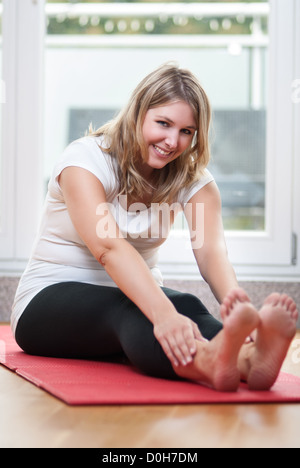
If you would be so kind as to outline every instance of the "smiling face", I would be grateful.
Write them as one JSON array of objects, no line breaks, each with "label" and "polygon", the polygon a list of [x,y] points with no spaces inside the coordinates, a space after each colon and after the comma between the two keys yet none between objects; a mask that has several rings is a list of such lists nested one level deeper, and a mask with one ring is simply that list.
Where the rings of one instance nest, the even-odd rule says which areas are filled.
[{"label": "smiling face", "polygon": [[151,109],[147,111],[143,125],[143,137],[148,153],[148,157],[147,161],[144,165],[144,175],[149,174],[154,169],[161,169],[172,161],[176,159],[186,150],[191,146],[197,127],[192,109],[190,105],[183,101],[177,101],[162,106]]}]

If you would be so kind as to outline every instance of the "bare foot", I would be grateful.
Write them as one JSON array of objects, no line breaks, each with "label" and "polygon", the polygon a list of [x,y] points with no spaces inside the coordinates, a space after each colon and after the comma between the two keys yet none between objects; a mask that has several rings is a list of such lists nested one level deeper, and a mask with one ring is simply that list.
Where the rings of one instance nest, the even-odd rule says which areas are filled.
[{"label": "bare foot", "polygon": [[221,313],[223,320],[223,330],[214,338],[209,342],[197,342],[197,352],[192,363],[186,366],[179,366],[174,368],[175,372],[180,376],[210,386],[219,391],[236,391],[240,383],[240,373],[237,363],[240,350],[246,339],[259,324],[260,320],[258,313],[254,307],[248,302],[247,297],[241,299],[239,290],[233,290],[225,299],[221,307]]},{"label": "bare foot", "polygon": [[269,390],[273,385],[277,378],[289,348],[292,340],[295,336],[298,313],[296,305],[292,299],[286,295],[282,295],[275,293],[266,299],[262,308],[259,313],[261,318],[261,322],[257,330],[257,335],[252,355],[250,358],[251,367],[248,376],[248,384],[250,389],[255,390]]}]

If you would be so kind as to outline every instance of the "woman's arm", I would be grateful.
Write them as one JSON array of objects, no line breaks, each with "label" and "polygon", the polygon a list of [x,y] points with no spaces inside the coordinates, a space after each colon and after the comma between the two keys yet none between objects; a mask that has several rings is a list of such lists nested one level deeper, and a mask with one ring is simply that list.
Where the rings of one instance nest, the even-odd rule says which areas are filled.
[{"label": "woman's arm", "polygon": [[87,170],[76,167],[68,167],[62,171],[59,181],[70,217],[76,230],[95,258],[102,264],[106,271],[116,284],[139,308],[154,325],[154,333],[173,365],[184,364],[192,361],[192,356],[196,351],[195,338],[199,338],[199,333],[192,321],[179,314],[154,279],[146,263],[137,251],[123,238],[113,217],[109,211],[103,186],[97,178]]},{"label": "woman's arm", "polygon": [[228,258],[222,219],[222,211],[220,194],[217,186],[215,182],[211,182],[193,196],[189,202],[185,209],[185,215],[187,219],[191,233],[193,250],[200,272],[203,278],[209,285],[218,302],[221,303],[230,290],[238,288],[238,282],[233,268]]}]

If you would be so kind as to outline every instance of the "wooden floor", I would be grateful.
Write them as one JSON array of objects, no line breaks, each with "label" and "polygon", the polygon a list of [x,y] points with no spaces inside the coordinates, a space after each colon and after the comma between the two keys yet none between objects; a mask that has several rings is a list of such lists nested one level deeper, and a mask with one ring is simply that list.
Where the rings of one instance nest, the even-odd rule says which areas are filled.
[{"label": "wooden floor", "polygon": [[[90,448],[192,448],[215,447],[300,447],[300,404],[236,405],[180,405],[158,406],[122,406],[70,407],[1,366],[0,367],[0,448],[68,448],[79,447]],[[300,376],[300,364],[292,357],[297,348],[291,348],[284,366],[284,371]],[[293,356],[300,357],[300,352]],[[296,338],[300,339],[300,331]]]}]

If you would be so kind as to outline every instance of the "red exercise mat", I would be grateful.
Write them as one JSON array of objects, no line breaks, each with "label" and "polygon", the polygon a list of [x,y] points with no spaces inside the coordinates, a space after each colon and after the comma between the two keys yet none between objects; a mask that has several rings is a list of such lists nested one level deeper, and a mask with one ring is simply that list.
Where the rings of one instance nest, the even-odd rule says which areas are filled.
[{"label": "red exercise mat", "polygon": [[9,326],[0,326],[0,363],[12,370],[32,383],[71,405],[94,405],[177,404],[242,403],[257,403],[300,402],[300,378],[282,372],[272,390],[267,392],[255,391],[249,391],[246,385],[242,384],[237,392],[231,393],[218,392],[195,383],[180,381],[171,381],[149,377],[142,374],[134,368],[125,364],[82,360],[49,358],[27,355],[20,350],[13,337]]}]

